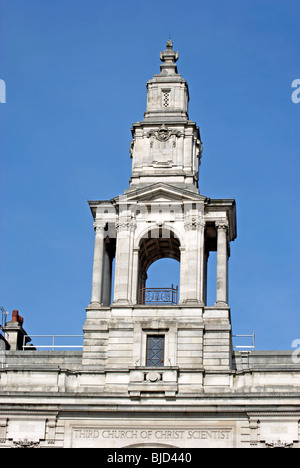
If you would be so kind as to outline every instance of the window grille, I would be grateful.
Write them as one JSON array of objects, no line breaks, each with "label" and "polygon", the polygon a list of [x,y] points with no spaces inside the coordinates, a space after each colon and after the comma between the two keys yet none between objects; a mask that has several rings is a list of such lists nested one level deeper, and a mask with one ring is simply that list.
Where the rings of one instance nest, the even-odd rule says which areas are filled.
[{"label": "window grille", "polygon": [[170,101],[170,92],[166,91],[167,92],[163,92],[163,107],[169,107]]},{"label": "window grille", "polygon": [[147,338],[147,346],[146,365],[148,366],[159,367],[164,366],[164,350],[165,336],[163,335],[148,335]]}]

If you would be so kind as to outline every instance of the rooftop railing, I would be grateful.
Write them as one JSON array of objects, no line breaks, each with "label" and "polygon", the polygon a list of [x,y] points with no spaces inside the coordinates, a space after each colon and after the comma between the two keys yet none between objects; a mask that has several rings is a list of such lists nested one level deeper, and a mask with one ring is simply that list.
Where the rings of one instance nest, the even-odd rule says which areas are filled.
[{"label": "rooftop railing", "polygon": [[233,338],[248,338],[248,342],[250,341],[249,339],[251,339],[252,344],[244,345],[235,345],[232,347],[236,350],[243,351],[254,351],[255,349],[255,334],[253,330],[253,333],[250,335],[232,335]]},{"label": "rooftop railing", "polygon": [[[22,350],[35,350],[42,349],[46,350],[47,349],[51,350],[68,349],[83,349],[83,335],[24,335],[23,339],[23,343]],[[36,337],[36,344],[29,344],[29,340]],[[70,338],[71,341],[68,345],[67,343]],[[58,342],[62,340],[62,345]]]}]

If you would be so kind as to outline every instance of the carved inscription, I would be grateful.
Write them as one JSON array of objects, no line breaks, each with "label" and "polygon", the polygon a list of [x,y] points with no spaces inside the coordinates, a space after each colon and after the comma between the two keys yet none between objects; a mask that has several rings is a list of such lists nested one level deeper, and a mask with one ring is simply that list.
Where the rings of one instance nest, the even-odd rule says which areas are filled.
[{"label": "carved inscription", "polygon": [[74,439],[96,439],[105,440],[109,439],[134,440],[153,440],[157,441],[176,440],[227,440],[232,438],[232,428],[225,427],[223,428],[216,428],[208,427],[210,428],[184,429],[156,429],[135,429],[124,428],[120,429],[104,428],[73,428],[73,435]]}]

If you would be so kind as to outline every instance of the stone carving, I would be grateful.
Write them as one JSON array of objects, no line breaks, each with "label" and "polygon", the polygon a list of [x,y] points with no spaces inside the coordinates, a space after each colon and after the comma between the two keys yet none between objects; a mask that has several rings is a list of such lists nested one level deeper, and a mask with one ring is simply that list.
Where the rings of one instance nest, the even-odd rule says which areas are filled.
[{"label": "stone carving", "polygon": [[147,134],[148,139],[149,137],[154,136],[158,141],[165,142],[169,140],[171,136],[175,136],[179,137],[183,135],[182,132],[178,131],[179,130],[170,129],[165,125],[163,124],[157,131],[153,130],[150,130]]},{"label": "stone carving", "polygon": [[134,141],[133,139],[130,143],[130,150],[129,148],[130,158],[134,157],[133,156],[134,145]]},{"label": "stone carving", "polygon": [[117,232],[130,230],[133,231],[135,230],[137,224],[135,218],[127,219],[128,218],[121,219],[121,218],[117,221],[116,222],[116,228]]},{"label": "stone carving", "polygon": [[161,380],[161,374],[157,373],[159,372],[152,371],[150,372],[146,375],[147,382],[148,381],[152,383],[153,383],[157,381]]},{"label": "stone carving", "polygon": [[25,438],[25,439],[17,441],[17,442],[13,441],[14,445],[13,448],[38,448],[40,447],[40,443],[38,442],[34,442],[29,440]]},{"label": "stone carving", "polygon": [[267,444],[265,445],[271,448],[289,448],[293,446],[293,443],[283,442],[280,440],[276,440],[278,441],[273,441],[269,443],[268,442],[264,443]]},{"label": "stone carving", "polygon": [[228,227],[228,221],[226,220],[217,220],[216,222],[215,220],[215,225],[218,230],[223,230],[227,231]]},{"label": "stone carving", "polygon": [[95,221],[93,224],[94,229],[96,233],[102,233],[102,232],[104,229],[107,223],[99,222]]},{"label": "stone carving", "polygon": [[204,227],[205,226],[205,222],[204,219],[198,216],[191,216],[187,215],[185,218],[184,223],[185,230],[189,231],[190,230],[197,230]]}]

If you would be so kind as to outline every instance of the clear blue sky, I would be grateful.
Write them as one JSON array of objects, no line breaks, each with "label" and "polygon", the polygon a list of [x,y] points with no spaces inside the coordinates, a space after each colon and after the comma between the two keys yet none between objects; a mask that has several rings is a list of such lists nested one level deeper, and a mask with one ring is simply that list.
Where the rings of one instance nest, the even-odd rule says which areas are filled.
[{"label": "clear blue sky", "polygon": [[25,319],[24,327],[29,334],[81,334],[86,308],[90,300],[94,238],[93,223],[87,200],[106,199],[119,195],[128,187],[131,165],[129,150],[132,123],[143,119],[146,103],[146,81],[159,71],[159,55],[170,35],[179,54],[178,70],[188,82],[190,93],[190,118],[199,124],[204,147],[200,176],[200,193],[213,198],[236,198],[238,238],[231,245],[230,272],[230,301],[234,334],[256,332],[257,349],[291,349],[292,340],[300,338],[300,319],[299,248],[300,216],[299,209],[300,105],[291,101],[291,82],[300,77],[300,0],[151,0],[118,0],[107,2],[99,0],[0,0],[0,78],[6,82],[6,104],[0,104],[0,305],[10,312],[16,308]]}]

